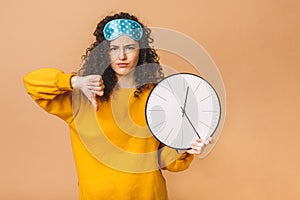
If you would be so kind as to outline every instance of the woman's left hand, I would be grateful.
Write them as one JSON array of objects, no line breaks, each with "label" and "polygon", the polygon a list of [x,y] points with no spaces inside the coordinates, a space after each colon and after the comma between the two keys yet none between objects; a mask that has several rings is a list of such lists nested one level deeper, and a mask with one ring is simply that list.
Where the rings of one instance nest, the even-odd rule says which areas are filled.
[{"label": "woman's left hand", "polygon": [[211,137],[205,140],[200,139],[200,138],[196,140],[196,141],[192,143],[191,147],[189,148],[192,148],[186,151],[186,152],[190,154],[194,154],[198,155],[201,154],[201,153],[208,144],[212,144],[213,142],[212,138]]}]

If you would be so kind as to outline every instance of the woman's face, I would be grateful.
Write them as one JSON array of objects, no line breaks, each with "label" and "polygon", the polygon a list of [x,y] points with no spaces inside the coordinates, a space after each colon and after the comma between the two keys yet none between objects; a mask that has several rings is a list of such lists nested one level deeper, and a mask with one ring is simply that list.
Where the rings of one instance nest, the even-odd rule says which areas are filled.
[{"label": "woman's face", "polygon": [[132,74],[129,72],[133,72],[138,63],[140,50],[139,49],[139,43],[136,41],[127,36],[121,36],[116,39],[110,42],[110,47],[109,54],[111,66],[113,70],[114,70],[116,74],[118,79],[123,76],[130,74]]}]

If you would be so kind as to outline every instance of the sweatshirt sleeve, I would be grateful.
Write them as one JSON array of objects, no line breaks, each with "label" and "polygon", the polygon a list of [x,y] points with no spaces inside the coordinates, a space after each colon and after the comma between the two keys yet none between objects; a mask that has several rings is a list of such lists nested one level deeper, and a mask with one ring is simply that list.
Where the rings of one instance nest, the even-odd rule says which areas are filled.
[{"label": "sweatshirt sleeve", "polygon": [[72,107],[72,88],[70,82],[71,78],[74,74],[67,74],[60,70],[53,68],[44,68],[35,70],[26,75],[23,80],[26,89],[28,94],[33,98],[36,103],[48,112],[57,116],[69,123],[73,120]]},{"label": "sweatshirt sleeve", "polygon": [[182,171],[188,168],[189,168],[190,165],[195,155],[189,154],[186,152],[182,154],[176,153],[178,152],[174,149],[170,148],[166,146],[162,146],[164,147],[160,148],[160,158],[159,156],[160,165],[162,169],[174,172]]}]

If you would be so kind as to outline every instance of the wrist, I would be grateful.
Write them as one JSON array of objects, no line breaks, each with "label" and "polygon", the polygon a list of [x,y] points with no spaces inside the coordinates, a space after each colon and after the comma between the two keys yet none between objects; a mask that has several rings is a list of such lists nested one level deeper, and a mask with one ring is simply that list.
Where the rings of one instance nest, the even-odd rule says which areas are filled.
[{"label": "wrist", "polygon": [[78,81],[78,76],[74,75],[73,77],[72,75],[70,82],[72,89],[77,89],[78,88],[77,79]]}]

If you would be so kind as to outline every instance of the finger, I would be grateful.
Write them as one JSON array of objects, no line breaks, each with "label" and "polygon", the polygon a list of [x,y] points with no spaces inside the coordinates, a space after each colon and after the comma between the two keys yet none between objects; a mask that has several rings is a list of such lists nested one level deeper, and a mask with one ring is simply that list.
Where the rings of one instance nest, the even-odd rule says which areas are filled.
[{"label": "finger", "polygon": [[98,81],[93,81],[92,83],[92,81],[86,84],[89,86],[100,86],[100,82]]},{"label": "finger", "polygon": [[188,151],[187,149],[187,153],[191,154],[195,154],[197,152],[193,149],[189,149]]},{"label": "finger", "polygon": [[97,75],[91,79],[91,82],[98,82],[103,83],[102,77],[99,75]]},{"label": "finger", "polygon": [[204,141],[200,138],[199,138],[195,140],[197,141],[195,142],[199,142],[200,143]]},{"label": "finger", "polygon": [[210,140],[208,139],[204,141],[205,146],[206,145],[210,144]]},{"label": "finger", "polygon": [[88,90],[89,89],[92,91],[98,92],[103,91],[104,87],[98,86],[88,86]]},{"label": "finger", "polygon": [[193,154],[200,154],[201,152],[202,151],[193,150],[195,149],[191,149],[186,151],[188,152],[186,153]]},{"label": "finger", "polygon": [[103,87],[104,88],[105,87],[104,84],[98,81],[96,82],[91,82],[87,83],[88,86],[97,87]]},{"label": "finger", "polygon": [[94,91],[99,91],[97,92],[103,91],[104,87],[100,86],[96,87],[94,87]]},{"label": "finger", "polygon": [[201,147],[205,145],[201,142],[202,143],[199,142],[195,142],[191,144],[191,147]]},{"label": "finger", "polygon": [[204,141],[205,140],[199,139],[196,140],[196,141],[191,144],[191,146],[198,146],[202,147],[206,145]]},{"label": "finger", "polygon": [[196,147],[192,148],[193,150],[200,151],[202,150],[202,147]]},{"label": "finger", "polygon": [[99,96],[103,96],[104,95],[104,91],[103,90],[101,91],[92,91],[92,93]]}]

